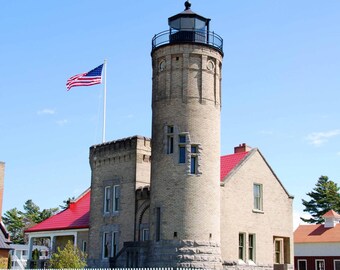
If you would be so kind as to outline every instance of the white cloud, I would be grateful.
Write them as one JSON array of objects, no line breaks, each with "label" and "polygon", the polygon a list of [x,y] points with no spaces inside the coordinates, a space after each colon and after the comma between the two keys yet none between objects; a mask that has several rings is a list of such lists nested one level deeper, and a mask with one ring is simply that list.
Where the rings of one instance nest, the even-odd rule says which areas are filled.
[{"label": "white cloud", "polygon": [[325,132],[314,132],[308,135],[306,138],[310,143],[316,146],[319,146],[327,142],[330,138],[335,137],[340,135],[340,129],[335,129],[337,130],[333,130]]},{"label": "white cloud", "polygon": [[38,115],[48,114],[51,115],[55,114],[55,110],[51,109],[44,109],[37,112]]},{"label": "white cloud", "polygon": [[60,120],[56,121],[56,122],[59,126],[63,126],[67,124],[68,122],[68,120],[67,119],[64,119]]}]

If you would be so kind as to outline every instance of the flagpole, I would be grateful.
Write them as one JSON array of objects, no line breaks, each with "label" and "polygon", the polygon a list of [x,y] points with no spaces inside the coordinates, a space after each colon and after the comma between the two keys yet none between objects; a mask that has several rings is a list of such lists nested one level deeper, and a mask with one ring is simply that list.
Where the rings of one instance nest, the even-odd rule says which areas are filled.
[{"label": "flagpole", "polygon": [[105,143],[105,139],[106,125],[106,74],[107,64],[107,60],[104,60],[104,89],[103,106],[103,128],[102,143]]}]

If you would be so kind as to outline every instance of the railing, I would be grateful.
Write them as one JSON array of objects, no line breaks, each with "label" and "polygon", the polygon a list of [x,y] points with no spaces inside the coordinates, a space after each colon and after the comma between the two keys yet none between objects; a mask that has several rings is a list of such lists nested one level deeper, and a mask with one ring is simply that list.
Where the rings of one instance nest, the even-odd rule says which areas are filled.
[{"label": "railing", "polygon": [[[24,269],[26,268],[26,264],[27,260],[23,260],[17,257],[18,256],[14,254],[13,256],[12,254],[12,263],[14,263],[18,265],[19,269]],[[14,267],[16,269],[18,269],[15,264]]]},{"label": "railing", "polygon": [[155,35],[152,40],[152,51],[157,48],[163,45],[169,44],[184,43],[199,43],[208,45],[213,47],[223,53],[223,39],[217,34],[213,32],[206,31],[200,30],[184,30],[178,31],[170,30],[166,30]]}]

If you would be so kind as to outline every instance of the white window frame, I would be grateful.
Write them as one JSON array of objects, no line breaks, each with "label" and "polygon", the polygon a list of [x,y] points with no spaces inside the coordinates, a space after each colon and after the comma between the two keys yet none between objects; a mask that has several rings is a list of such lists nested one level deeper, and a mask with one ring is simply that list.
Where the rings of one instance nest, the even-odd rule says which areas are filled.
[{"label": "white window frame", "polygon": [[[246,258],[246,233],[242,232],[241,231],[238,235],[238,259],[244,262],[245,262]],[[243,245],[240,245],[240,239],[241,235],[243,240]],[[242,247],[242,254],[240,254],[240,250]]]},{"label": "white window frame", "polygon": [[[253,208],[255,211],[263,211],[263,185],[258,183],[254,183],[253,186],[253,197],[254,201]],[[258,187],[258,191],[257,189]]]},{"label": "white window frame", "polygon": [[[248,235],[248,260],[249,260],[253,262],[257,261],[256,260],[256,234],[251,233],[249,234]],[[250,244],[250,237],[252,237],[252,247]],[[252,260],[251,258],[252,256]]]},{"label": "white window frame", "polygon": [[[325,260],[323,259],[315,259],[315,270],[325,270]],[[322,268],[318,268],[318,262],[320,262],[324,265],[323,266]]]},{"label": "white window frame", "polygon": [[114,213],[119,212],[120,206],[120,185],[114,185],[113,188],[113,195],[112,206],[112,210]]},{"label": "white window frame", "polygon": [[[282,238],[275,238],[274,241],[274,264],[283,264],[284,262],[284,239]],[[277,252],[276,247],[276,243],[279,243],[279,262],[277,262],[277,256],[276,258]]]},{"label": "white window frame", "polygon": [[[299,270],[307,270],[308,269],[307,266],[307,260],[305,259],[298,259],[297,261],[298,267],[297,265],[298,269]],[[306,265],[305,269],[300,269],[300,264],[299,263],[301,262],[305,262],[305,267]]]},{"label": "white window frame", "polygon": [[113,257],[117,255],[119,250],[119,246],[118,231],[114,231],[112,232],[111,247],[111,257]]},{"label": "white window frame", "polygon": [[334,270],[338,270],[336,268],[336,262],[339,262],[340,264],[340,260],[338,259],[334,259],[333,264],[334,266]]},{"label": "white window frame", "polygon": [[110,254],[110,250],[107,251],[107,255],[106,257],[105,250],[106,244],[107,242],[107,246],[108,250],[110,246],[109,239],[109,232],[104,232],[102,238],[102,258],[104,259],[108,259],[108,258]]},{"label": "white window frame", "polygon": [[110,213],[111,197],[112,197],[111,194],[111,186],[105,186],[104,191],[104,214]]}]

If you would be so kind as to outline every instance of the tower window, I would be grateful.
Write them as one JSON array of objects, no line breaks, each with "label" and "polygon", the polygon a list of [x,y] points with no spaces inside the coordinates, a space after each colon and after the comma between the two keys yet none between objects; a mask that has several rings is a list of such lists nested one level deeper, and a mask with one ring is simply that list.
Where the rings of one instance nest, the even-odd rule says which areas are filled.
[{"label": "tower window", "polygon": [[167,154],[172,154],[174,151],[174,127],[172,126],[167,126]]},{"label": "tower window", "polygon": [[190,174],[197,174],[198,156],[198,149],[197,145],[192,145],[191,148],[190,166]]},{"label": "tower window", "polygon": [[186,163],[186,135],[182,135],[184,134],[180,135],[179,135],[178,139],[179,143],[179,163]]},{"label": "tower window", "polygon": [[186,161],[186,156],[185,158],[186,154],[186,151],[185,146],[179,146],[179,163],[185,163]]},{"label": "tower window", "polygon": [[179,135],[179,143],[186,143],[186,136],[184,135]]}]

